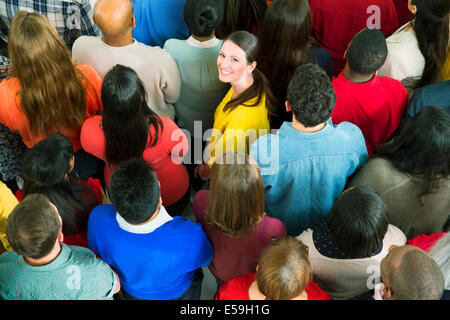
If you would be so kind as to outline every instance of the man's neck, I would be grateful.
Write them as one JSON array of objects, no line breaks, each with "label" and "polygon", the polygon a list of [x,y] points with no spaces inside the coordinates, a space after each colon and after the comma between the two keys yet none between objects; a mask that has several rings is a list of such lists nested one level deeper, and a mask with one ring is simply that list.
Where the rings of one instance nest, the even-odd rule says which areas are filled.
[{"label": "man's neck", "polygon": [[102,36],[101,40],[106,44],[112,47],[121,47],[129,45],[133,43],[134,41],[130,32],[123,36],[109,37],[106,35],[102,35]]},{"label": "man's neck", "polygon": [[196,36],[192,34],[192,37],[196,40],[200,42],[204,42],[212,39],[215,37],[215,33],[213,31],[212,35],[204,37],[202,37]]},{"label": "man's neck", "polygon": [[343,71],[343,76],[348,80],[354,83],[364,83],[368,82],[373,79],[374,75],[374,73],[373,73],[369,75],[363,75],[352,72],[347,63]]},{"label": "man's neck", "polygon": [[296,117],[293,117],[292,126],[293,129],[306,133],[313,133],[318,132],[325,128],[326,124],[326,122],[324,122],[320,124],[313,127],[306,127],[301,123],[294,118]]},{"label": "man's neck", "polygon": [[29,257],[24,257],[24,261],[29,265],[34,266],[41,266],[49,264],[55,260],[59,255],[61,252],[62,248],[59,242],[57,242],[49,254],[48,254],[44,257],[38,259],[34,259]]}]

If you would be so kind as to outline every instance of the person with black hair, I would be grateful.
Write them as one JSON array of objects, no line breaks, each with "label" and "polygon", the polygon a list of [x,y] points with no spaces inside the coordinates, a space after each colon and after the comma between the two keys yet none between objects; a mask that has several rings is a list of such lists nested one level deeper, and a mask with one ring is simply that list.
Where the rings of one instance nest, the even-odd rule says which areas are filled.
[{"label": "person with black hair", "polygon": [[87,223],[89,214],[94,207],[109,202],[98,179],[89,178],[85,180],[81,180],[74,172],[75,159],[73,152],[73,147],[70,139],[58,133],[54,133],[42,140],[26,151],[22,163],[23,193],[20,189],[17,194],[19,201],[30,194],[37,193],[45,195],[57,207],[63,222],[64,243],[69,245],[88,246],[86,235],[87,231]]},{"label": "person with black hair", "polygon": [[387,77],[379,77],[374,73],[383,65],[388,53],[387,47],[384,36],[379,30],[366,28],[356,34],[349,46],[346,54],[347,60],[343,72],[333,79],[332,83],[337,96],[336,104],[331,116],[333,123],[338,124],[345,121],[355,124],[360,128],[364,136],[369,155],[376,149],[379,144],[385,142],[399,126],[408,104],[408,94],[403,85],[400,81]]},{"label": "person with black hair", "polygon": [[247,31],[256,35],[261,28],[264,15],[267,8],[267,0],[224,0],[224,19],[217,29],[217,34],[220,39],[226,39],[231,33],[242,30]]},{"label": "person with black hair", "polygon": [[427,106],[405,123],[398,135],[381,145],[374,153],[371,158],[348,183],[348,187],[365,185],[371,187],[378,192],[386,203],[390,213],[391,223],[398,227],[404,232],[409,240],[423,233],[427,235],[441,231],[450,215],[450,114],[438,107]]},{"label": "person with black hair", "polygon": [[200,299],[203,275],[201,269],[211,263],[213,255],[213,247],[202,229],[201,225],[183,217],[171,217],[162,204],[161,194],[157,175],[148,163],[139,159],[132,159],[121,163],[111,177],[110,190],[111,205],[98,206],[90,214],[88,226],[88,234],[89,248],[95,252],[119,274],[122,286],[122,294],[125,299],[140,300],[167,300],[171,299],[192,300]]},{"label": "person with black hair", "polygon": [[178,67],[181,78],[181,88],[180,97],[174,105],[175,110],[176,122],[180,127],[189,131],[191,138],[190,162],[187,166],[192,182],[194,182],[193,172],[195,168],[195,164],[201,162],[202,152],[206,144],[203,140],[204,133],[213,127],[215,109],[230,88],[230,84],[219,81],[217,62],[217,58],[223,42],[215,37],[215,30],[222,20],[223,16],[223,0],[187,0],[184,9],[184,18],[192,35],[186,40],[170,39],[165,42],[164,47],[174,59]]},{"label": "person with black hair", "polygon": [[331,80],[332,74],[332,64],[329,52],[319,47],[316,48],[316,42],[312,36],[312,16],[308,0],[277,0],[269,6],[265,13],[261,30],[258,35],[259,43],[259,47],[257,53],[257,60],[261,70],[270,82],[271,88],[278,102],[275,114],[271,120],[271,128],[278,129],[284,121],[290,121],[292,117],[291,113],[286,111],[284,105],[286,98],[286,91],[290,80],[295,70],[299,65],[312,62],[317,64],[327,71]]},{"label": "person with black hair", "polygon": [[444,77],[444,65],[447,57],[449,45],[450,21],[450,1],[446,0],[408,0],[408,8],[414,15],[413,19],[401,27],[392,35],[386,39],[389,53],[385,63],[378,72],[378,76],[388,76],[398,80],[402,81],[409,92],[413,92],[415,89],[444,80],[450,80]]},{"label": "person with black hair", "polygon": [[188,151],[188,142],[186,137],[180,129],[169,117],[159,116],[148,107],[147,100],[147,94],[143,82],[132,68],[121,65],[115,65],[105,76],[101,92],[101,97],[103,105],[103,115],[96,116],[86,120],[83,124],[80,136],[81,143],[85,151],[106,162],[104,173],[106,188],[108,189],[111,174],[121,162],[133,158],[142,158],[154,167],[161,185],[162,197],[165,206],[172,215],[180,215],[189,201],[190,193],[188,174],[180,159]]},{"label": "person with black hair", "polygon": [[388,210],[385,203],[377,193],[369,187],[359,186],[344,191],[334,204],[327,218],[296,237],[309,247],[308,257],[314,272],[314,278],[321,288],[330,294],[333,299],[340,300],[345,300],[365,292],[373,285],[371,277],[378,271],[381,260],[388,254],[388,250],[391,245],[406,245],[406,237],[400,229],[390,223]]},{"label": "person with black hair", "polygon": [[358,168],[369,159],[361,130],[353,124],[346,122],[336,125],[332,123],[330,117],[336,101],[336,96],[327,73],[316,64],[305,64],[297,68],[289,84],[287,95],[286,110],[293,112],[292,122],[284,122],[277,134],[264,135],[251,145],[250,156],[257,161],[260,167],[265,193],[266,213],[283,221],[289,234],[296,236],[328,214],[334,202],[343,190],[348,178]]}]

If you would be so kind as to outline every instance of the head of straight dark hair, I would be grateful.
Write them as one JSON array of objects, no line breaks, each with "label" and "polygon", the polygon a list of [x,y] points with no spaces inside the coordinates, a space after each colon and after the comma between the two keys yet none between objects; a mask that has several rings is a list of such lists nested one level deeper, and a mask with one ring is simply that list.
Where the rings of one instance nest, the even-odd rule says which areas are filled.
[{"label": "head of straight dark hair", "polygon": [[[135,71],[128,67],[121,65],[116,65],[105,75],[101,91],[101,96],[103,107],[102,127],[105,135],[106,145],[106,150],[105,155],[107,162],[111,165],[117,165],[122,161],[134,158],[142,158],[144,150],[148,145],[153,146],[157,143],[158,139],[163,129],[162,121],[156,113],[151,110],[147,104],[147,93],[143,83]],[[153,137],[150,128],[154,129]]]},{"label": "head of straight dark hair", "polygon": [[425,68],[420,82],[417,87],[420,87],[440,81],[442,76],[441,72],[446,59],[449,42],[450,0],[412,0],[412,4],[417,6],[417,12],[413,21],[413,25],[420,50],[425,59]]},{"label": "head of straight dark hair", "polygon": [[158,208],[160,193],[160,188],[157,176],[150,164],[141,159],[131,159],[121,163],[111,176],[109,188],[110,199],[113,205],[123,219],[130,223],[135,224],[141,223],[149,220]]},{"label": "head of straight dark hair", "polygon": [[385,62],[388,53],[387,46],[384,35],[377,29],[365,29],[355,35],[347,51],[347,60],[352,71],[362,75],[368,75],[372,74],[380,68]]},{"label": "head of straight dark hair", "polygon": [[214,31],[219,25],[222,22],[224,9],[224,4],[222,0],[187,0],[185,4],[184,11],[184,19],[191,33],[196,36],[200,37],[204,37],[211,36]]},{"label": "head of straight dark hair", "polygon": [[312,35],[312,16],[308,0],[276,0],[268,8],[265,13],[261,30],[258,35],[259,41],[259,45],[257,59],[261,70],[269,80],[274,94],[280,103],[284,103],[286,99],[286,90],[290,80],[295,70],[299,65],[311,62],[313,58]]},{"label": "head of straight dark hair", "polygon": [[435,186],[435,182],[440,178],[449,176],[450,172],[450,114],[440,107],[432,106],[427,106],[420,111],[412,118],[408,120],[397,136],[381,145],[374,153],[374,157],[382,157],[390,161],[396,168],[405,173],[423,176],[428,182],[428,191],[432,191]]},{"label": "head of straight dark hair", "polygon": [[85,184],[80,182],[76,175],[71,170],[70,162],[73,157],[73,147],[71,141],[66,137],[58,133],[54,133],[42,140],[26,151],[22,163],[22,176],[24,180],[24,196],[35,193],[44,194],[56,206],[63,221],[63,233],[67,235],[72,235],[86,228],[87,224],[88,210],[94,205],[95,201],[94,195],[90,188]]},{"label": "head of straight dark hair", "polygon": [[266,0],[224,0],[224,18],[217,31],[220,38],[225,38],[231,33],[237,30],[255,30],[262,19],[267,8]]},{"label": "head of straight dark hair", "polygon": [[[252,71],[253,79],[253,84],[237,97],[229,101],[224,108],[224,111],[231,110],[240,105],[251,107],[259,105],[264,94],[265,96],[265,101],[269,116],[273,113],[276,105],[276,98],[274,97],[270,88],[270,84],[264,74],[259,70],[258,66]],[[224,41],[230,41],[243,50],[246,56],[247,63],[250,64],[256,61],[256,57],[258,45],[258,38],[254,35],[246,31],[237,31],[230,34]],[[254,103],[250,104],[247,101],[257,97]]]},{"label": "head of straight dark hair", "polygon": [[359,186],[346,191],[338,198],[333,206],[327,219],[327,225],[330,232],[337,245],[338,249],[351,258],[364,258],[372,256],[381,246],[389,224],[389,213],[386,205],[380,196],[374,190],[369,187],[363,186]]}]

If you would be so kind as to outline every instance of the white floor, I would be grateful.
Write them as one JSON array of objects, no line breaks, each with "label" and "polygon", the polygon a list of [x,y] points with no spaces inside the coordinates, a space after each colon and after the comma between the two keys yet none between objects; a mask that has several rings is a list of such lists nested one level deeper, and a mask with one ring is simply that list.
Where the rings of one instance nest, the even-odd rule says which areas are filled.
[{"label": "white floor", "polygon": [[[217,290],[217,286],[216,281],[214,277],[206,266],[203,269],[204,276],[202,288],[201,300],[213,300],[215,294]],[[184,210],[182,216],[190,219],[193,221],[195,221],[192,210],[192,200],[195,193],[192,189],[191,192],[191,200]]]}]

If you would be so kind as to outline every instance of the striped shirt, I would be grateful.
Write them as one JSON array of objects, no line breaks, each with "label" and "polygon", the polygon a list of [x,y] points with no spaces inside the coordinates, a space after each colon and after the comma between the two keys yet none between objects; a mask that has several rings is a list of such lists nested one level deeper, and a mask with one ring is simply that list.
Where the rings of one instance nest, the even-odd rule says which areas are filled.
[{"label": "striped shirt", "polygon": [[56,29],[61,38],[71,50],[73,43],[80,35],[100,36],[100,31],[93,21],[93,10],[89,0],[2,0],[0,3],[0,35],[1,39],[7,42],[10,23],[17,11],[24,10],[41,14],[47,17],[52,24]]}]

